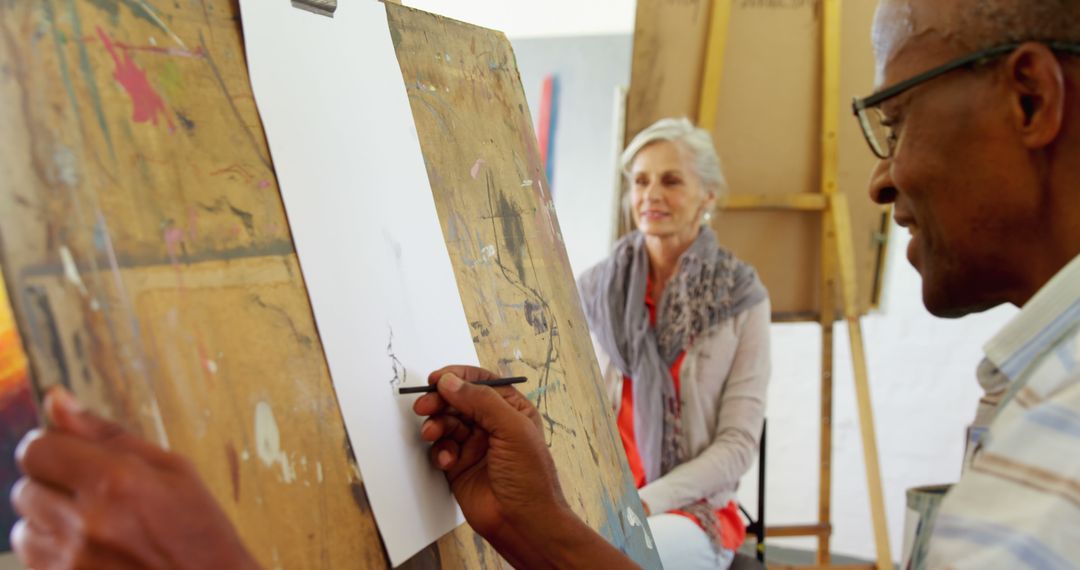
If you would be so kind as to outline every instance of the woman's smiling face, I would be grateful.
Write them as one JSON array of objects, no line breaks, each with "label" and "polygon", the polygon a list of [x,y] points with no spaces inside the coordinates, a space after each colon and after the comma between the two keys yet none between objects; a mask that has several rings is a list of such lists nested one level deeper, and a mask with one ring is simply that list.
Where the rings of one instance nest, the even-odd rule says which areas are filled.
[{"label": "woman's smiling face", "polygon": [[707,191],[694,171],[690,162],[678,146],[671,141],[658,141],[643,148],[633,160],[630,174],[632,215],[637,228],[649,237],[690,236],[695,235],[700,226],[703,214],[707,211],[715,197],[713,192]]}]

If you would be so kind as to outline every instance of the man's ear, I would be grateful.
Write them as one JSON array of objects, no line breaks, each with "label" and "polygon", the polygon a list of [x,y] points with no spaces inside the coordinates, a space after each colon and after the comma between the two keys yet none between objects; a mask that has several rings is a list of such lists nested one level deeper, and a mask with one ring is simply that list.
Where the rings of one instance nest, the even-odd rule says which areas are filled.
[{"label": "man's ear", "polygon": [[1065,112],[1066,89],[1062,65],[1050,48],[1042,43],[1028,42],[1019,47],[1006,61],[1007,83],[1013,98],[1011,106],[1013,123],[1025,146],[1031,149],[1038,149],[1050,145],[1055,141],[1062,130]]}]

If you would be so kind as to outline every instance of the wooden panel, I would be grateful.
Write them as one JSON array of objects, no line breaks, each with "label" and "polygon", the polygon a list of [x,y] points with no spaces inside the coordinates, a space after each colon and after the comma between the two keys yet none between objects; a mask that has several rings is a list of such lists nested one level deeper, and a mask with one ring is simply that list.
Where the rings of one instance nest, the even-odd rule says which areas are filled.
[{"label": "wooden panel", "polygon": [[630,89],[627,96],[627,116],[626,141],[630,140],[639,132],[657,120],[666,117],[695,117],[700,96],[701,80],[705,59],[704,54],[710,19],[710,0],[638,0],[634,39]]},{"label": "wooden panel", "polygon": [[[655,551],[647,548],[641,521],[645,519],[600,382],[600,375],[537,147],[529,111],[510,44],[502,34],[398,6],[387,5],[391,28],[445,236],[481,363],[502,375],[524,375],[535,380],[530,395],[543,416],[546,439],[555,457],[568,500],[589,523],[645,567],[660,568]],[[464,528],[439,543],[441,556],[458,558],[459,545],[478,542],[470,529]]]},{"label": "wooden panel", "polygon": [[[93,407],[145,436],[191,457],[263,565],[269,568],[383,568],[388,566],[332,388],[248,79],[235,0],[196,0],[152,5],[145,0],[10,0],[0,4],[0,247],[14,308],[39,384],[65,383]],[[526,373],[541,380],[534,397],[545,414],[548,436],[572,504],[603,534],[650,568],[660,564],[644,545],[640,506],[596,381],[598,375],[549,198],[541,192],[542,175],[532,173],[538,157],[512,54],[503,36],[398,8],[396,38],[409,80],[433,183],[466,309],[484,363],[493,369]],[[405,565],[410,568],[498,568],[504,563],[478,538],[463,528]],[[496,97],[514,124],[499,123],[484,112]],[[434,46],[460,58],[432,68]],[[453,42],[463,33],[477,39],[477,50]],[[485,156],[475,181],[470,174],[477,156]],[[433,84],[454,91],[434,93],[420,90]]]},{"label": "wooden panel", "polygon": [[[0,144],[0,214],[5,266],[14,305],[39,382],[62,382],[98,409],[147,437],[190,456],[265,567],[385,567],[385,559],[348,444],[299,271],[247,77],[235,3],[226,0],[149,4],[141,0],[22,0],[0,4]],[[274,422],[256,427],[256,408],[270,411]]]},{"label": "wooden panel", "polygon": [[[732,8],[715,133],[716,142],[733,194],[780,195],[820,191],[820,92],[821,54],[819,2],[799,1],[781,3],[752,0],[734,0]],[[635,45],[634,75],[629,106],[627,141],[654,121],[669,115],[696,118],[698,106],[689,103],[700,90],[700,72],[697,67],[709,33],[689,11],[689,6],[708,5],[708,0],[671,6],[673,0],[640,0]],[[769,289],[777,319],[811,318],[818,313],[820,274],[820,216],[812,212],[776,212],[728,211],[715,218],[714,226],[722,243],[756,266]],[[860,311],[864,313],[876,304],[883,256],[882,209],[869,201],[865,194],[874,159],[849,112],[850,98],[873,88],[873,56],[868,38],[874,3],[852,2],[845,4],[841,73],[840,190],[851,197]],[[643,17],[659,13],[662,17]]]}]

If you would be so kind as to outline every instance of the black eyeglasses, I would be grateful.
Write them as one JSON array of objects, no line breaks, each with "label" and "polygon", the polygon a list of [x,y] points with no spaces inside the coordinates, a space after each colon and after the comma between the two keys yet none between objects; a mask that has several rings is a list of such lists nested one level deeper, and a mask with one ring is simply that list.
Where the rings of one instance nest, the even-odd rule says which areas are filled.
[{"label": "black eyeglasses", "polygon": [[[892,158],[897,141],[896,135],[879,106],[884,102],[897,96],[921,84],[956,70],[985,64],[997,58],[1011,53],[1022,45],[1022,43],[1010,43],[978,51],[944,64],[862,99],[856,98],[853,102],[853,111],[857,118],[864,135],[873,153],[882,160]],[[1048,41],[1043,43],[1054,51],[1080,56],[1080,45],[1066,42]]]}]

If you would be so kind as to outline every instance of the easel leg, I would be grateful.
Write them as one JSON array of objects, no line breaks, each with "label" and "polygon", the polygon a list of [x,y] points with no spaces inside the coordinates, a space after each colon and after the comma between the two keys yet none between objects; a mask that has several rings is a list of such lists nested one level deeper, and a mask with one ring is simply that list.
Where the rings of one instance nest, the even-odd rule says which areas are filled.
[{"label": "easel leg", "polygon": [[845,316],[848,326],[854,373],[857,403],[860,421],[860,429],[877,553],[877,568],[881,570],[893,568],[885,511],[880,469],[864,345],[855,292],[854,246],[850,224],[850,216],[846,197],[842,195],[831,195],[830,218],[835,230],[835,241],[841,292]]},{"label": "easel leg", "polygon": [[819,463],[819,498],[818,519],[819,525],[816,564],[823,566],[831,564],[830,542],[831,538],[831,484],[833,385],[834,350],[835,292],[836,281],[835,276],[836,266],[834,249],[829,245],[835,242],[835,234],[829,216],[822,216],[822,273],[820,313],[821,337],[821,399]]}]

